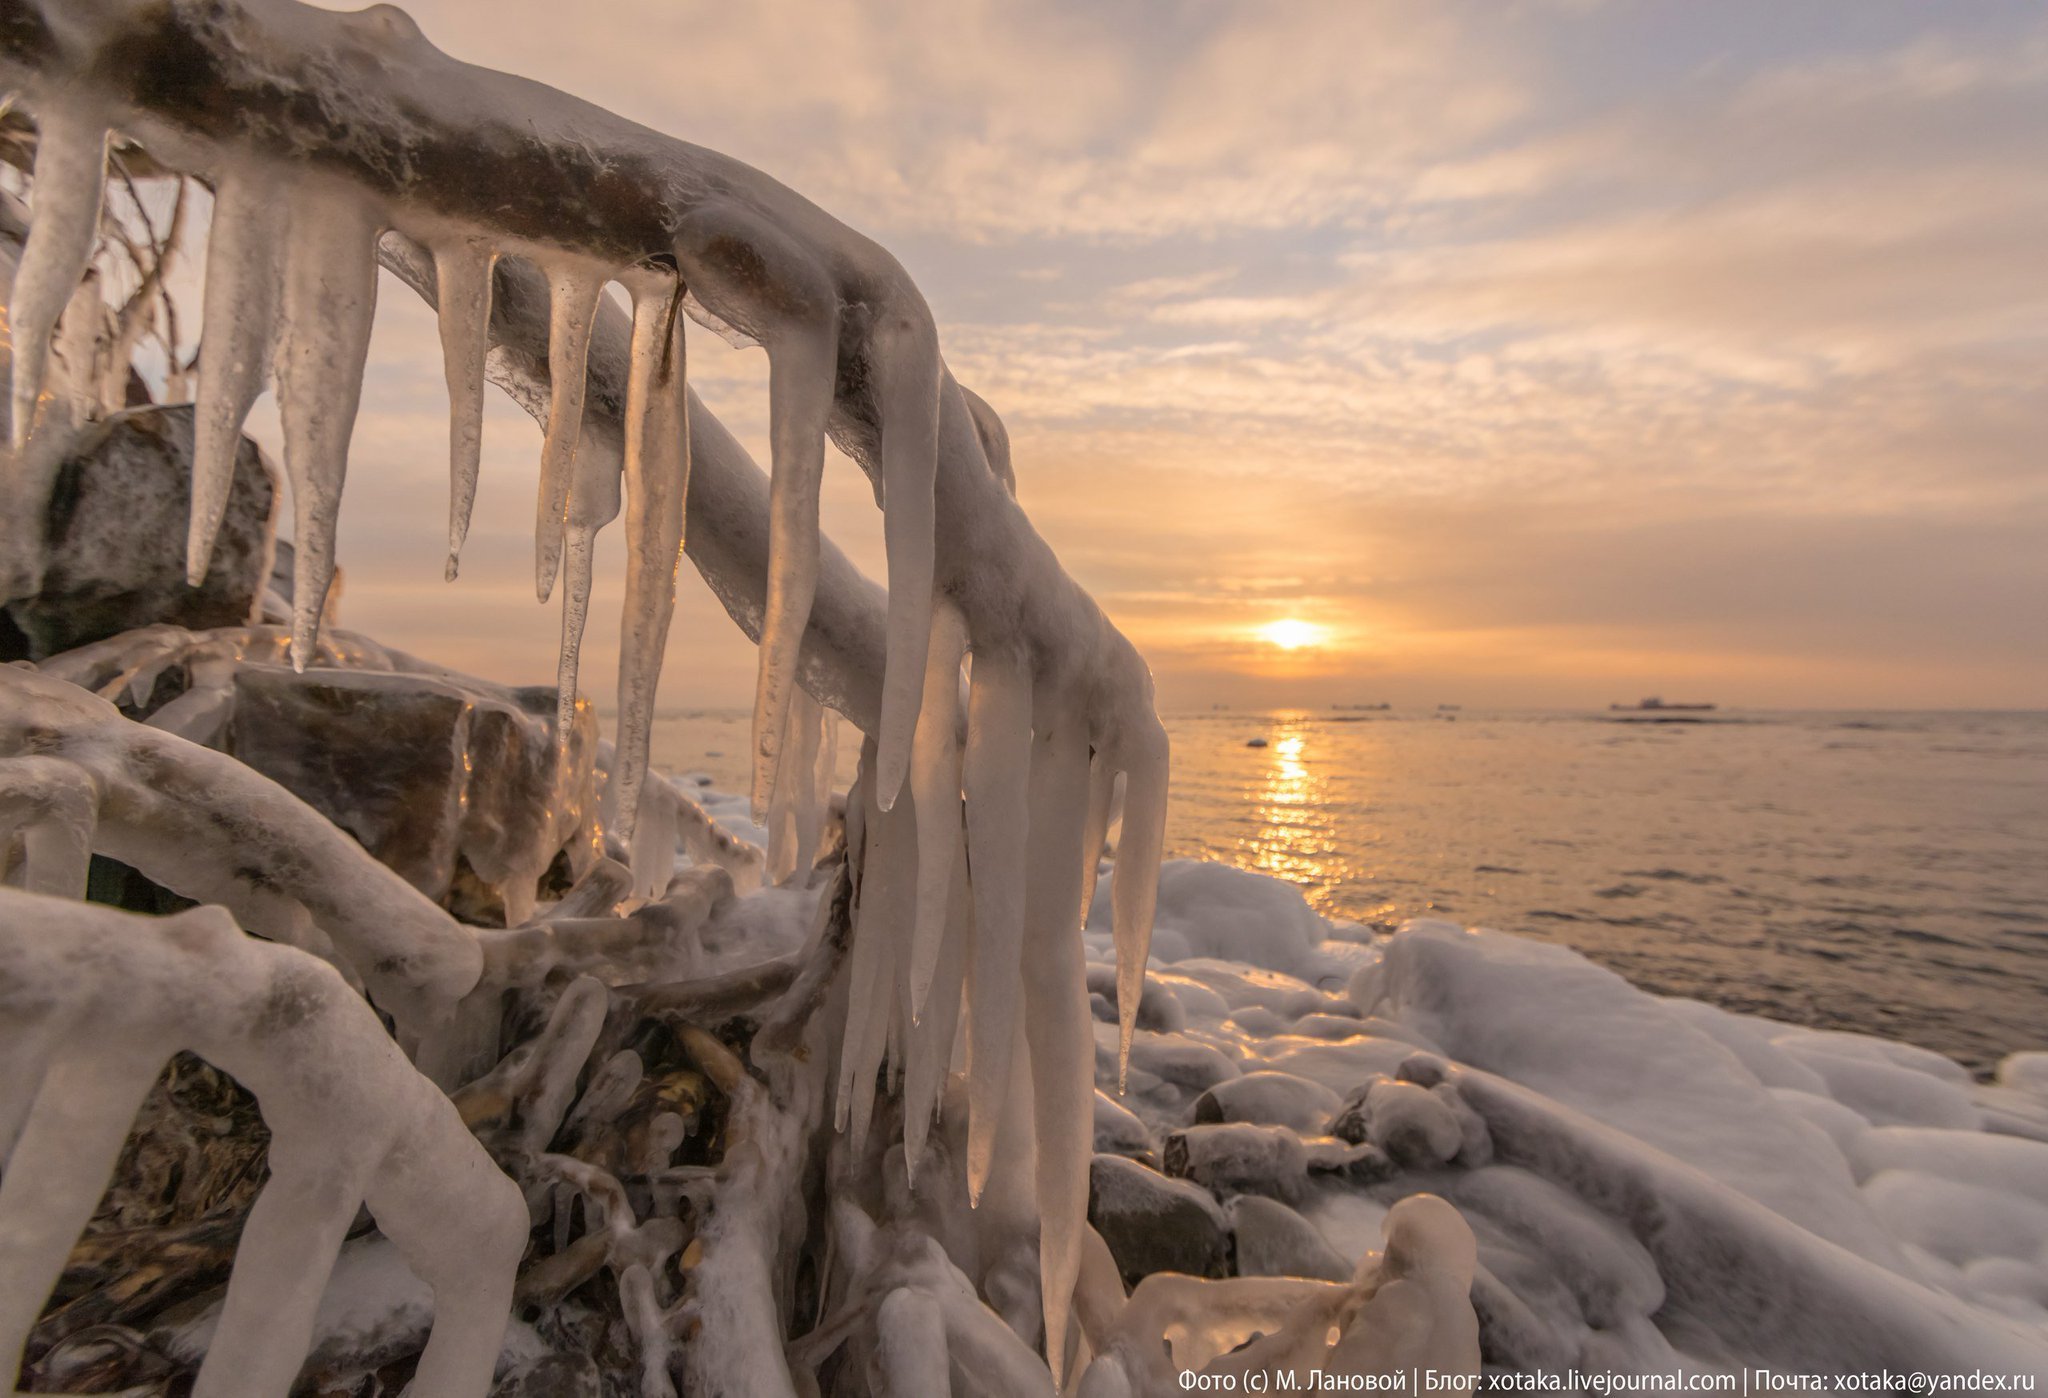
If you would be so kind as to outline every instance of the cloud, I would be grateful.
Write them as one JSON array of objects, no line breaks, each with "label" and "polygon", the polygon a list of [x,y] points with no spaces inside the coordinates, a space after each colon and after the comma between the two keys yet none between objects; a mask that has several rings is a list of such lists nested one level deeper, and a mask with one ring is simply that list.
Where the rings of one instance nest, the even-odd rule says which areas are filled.
[{"label": "cloud", "polygon": [[[2047,25],[2026,6],[1829,11],[1792,24],[1765,2],[1649,10],[1573,4],[1001,4],[988,0],[735,6],[700,0],[615,0],[564,24],[543,0],[505,0],[487,25],[456,0],[415,4],[427,35],[463,58],[526,73],[761,166],[897,251],[933,301],[950,367],[1006,416],[1026,507],[1065,562],[1152,657],[1170,694],[1256,698],[1454,684],[1504,700],[1586,702],[1694,681],[1729,700],[2038,703],[2044,690],[2048,405],[2038,369],[2048,349]],[[508,409],[495,411],[474,558],[454,591],[431,586],[445,433],[431,320],[386,309],[342,532],[351,617],[405,644],[495,673],[546,676],[553,618],[522,601],[535,432]],[[691,591],[666,692],[700,701],[744,702],[752,655],[708,600]],[[763,364],[695,338],[692,376],[758,455],[766,419]],[[828,474],[826,528],[879,575],[879,528],[865,484],[841,461]],[[1283,608],[1333,626],[1335,647],[1279,663],[1246,635]],[[599,624],[586,674],[602,675],[613,640]]]}]

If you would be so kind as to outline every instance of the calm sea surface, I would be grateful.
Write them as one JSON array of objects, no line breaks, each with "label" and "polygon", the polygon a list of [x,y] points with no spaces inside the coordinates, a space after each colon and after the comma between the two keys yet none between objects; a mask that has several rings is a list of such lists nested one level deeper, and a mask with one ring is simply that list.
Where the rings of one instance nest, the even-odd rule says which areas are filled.
[{"label": "calm sea surface", "polygon": [[[1389,927],[1410,916],[1437,916],[1567,943],[1653,992],[1681,994],[1801,1023],[1856,1029],[1917,1042],[1984,1069],[2012,1048],[2048,1046],[2048,713],[1919,713],[1721,712],[1696,722],[1649,722],[1604,712],[1387,712],[1170,715],[1175,767],[1169,853],[1224,860],[1292,880],[1322,913]],[[655,760],[673,771],[702,771],[724,790],[741,790],[747,732],[744,715],[669,715],[657,726]]]}]

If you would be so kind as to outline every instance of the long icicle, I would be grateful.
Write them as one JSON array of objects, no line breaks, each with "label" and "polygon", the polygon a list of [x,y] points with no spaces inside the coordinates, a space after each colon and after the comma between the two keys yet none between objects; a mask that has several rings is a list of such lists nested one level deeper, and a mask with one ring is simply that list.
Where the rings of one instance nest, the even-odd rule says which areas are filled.
[{"label": "long icicle", "polygon": [[288,205],[278,199],[276,189],[255,172],[232,164],[218,183],[208,240],[204,301],[204,325],[195,404],[195,432],[186,570],[189,585],[203,583],[231,492],[243,424],[264,383],[276,330],[279,294],[279,267]]},{"label": "long icicle", "polygon": [[301,671],[312,660],[335,565],[335,533],[374,314],[377,285],[377,216],[354,192],[308,183],[295,192],[282,281],[277,377],[285,466],[293,488],[295,539],[292,660]]},{"label": "long icicle", "polygon": [[[935,995],[912,1028],[905,1082],[904,1112],[905,1169],[913,1185],[944,1088],[958,1035],[973,931],[972,896],[968,878],[965,841],[955,821],[948,903],[936,964],[928,988]],[[926,851],[920,849],[920,873]]]},{"label": "long icicle", "polygon": [[480,239],[456,238],[434,245],[439,329],[450,404],[450,481],[448,553],[444,576],[452,582],[458,574],[460,554],[468,533],[480,470],[486,362],[495,252]]},{"label": "long icicle", "polygon": [[823,841],[836,779],[839,715],[832,709],[819,704],[816,721],[818,730],[812,769],[808,775],[808,791],[799,828],[798,869],[807,880]]},{"label": "long icicle", "polygon": [[1089,786],[1088,749],[1084,720],[1076,707],[1037,715],[1029,781],[1027,930],[1030,953],[1022,958],[1026,1004],[1025,1027],[1032,1061],[1037,1147],[1037,1196],[1041,1230],[1040,1263],[1047,1357],[1057,1388],[1062,1378],[1069,1311],[1078,1272],[1087,1210],[1094,1055],[1080,926],[1084,810]]},{"label": "long icicle", "polygon": [[928,321],[898,314],[876,330],[873,351],[878,361],[885,537],[888,591],[881,725],[878,737],[880,806],[886,811],[895,802],[912,764],[913,736],[925,687],[927,651],[932,632],[935,555],[935,490],[941,375],[936,334]]},{"label": "long icicle", "polygon": [[819,546],[818,506],[826,421],[835,388],[836,335],[823,329],[806,329],[769,343],[771,466],[770,509],[770,560],[753,721],[752,814],[757,821],[764,817],[778,776],[786,706],[794,684],[804,631],[807,626],[817,586]]},{"label": "long icicle", "polygon": [[880,812],[871,793],[864,792],[866,856],[849,971],[851,996],[841,1058],[835,1121],[840,1129],[849,1130],[856,1155],[863,1146],[872,1111],[877,1074],[887,1045],[896,999],[897,965],[914,898],[916,845],[913,812],[900,806],[891,812]]},{"label": "long icicle", "polygon": [[92,257],[103,200],[108,130],[83,103],[51,101],[41,107],[32,188],[33,216],[15,275],[8,314],[13,360],[11,442],[16,453],[24,447],[34,426],[55,328]]},{"label": "long icicle", "polygon": [[1137,1011],[1142,993],[1157,900],[1167,806],[1170,754],[1166,734],[1153,719],[1132,750],[1124,755],[1125,779],[1124,818],[1112,875],[1114,941],[1116,946],[1119,1023],[1119,1090],[1125,1085]]},{"label": "long icicle", "polygon": [[550,269],[550,334],[549,338],[550,412],[542,450],[536,521],[536,595],[542,602],[550,598],[560,566],[572,480],[571,470],[578,443],[587,389],[587,355],[594,320],[605,280],[602,271],[578,261]]},{"label": "long icicle", "polygon": [[1029,814],[1028,775],[1031,757],[1031,682],[1020,658],[993,649],[976,653],[972,664],[967,745],[963,761],[966,819],[975,918],[970,1045],[968,1180],[971,1199],[978,1200],[989,1177],[1008,1069],[1006,1060],[1018,1020],[1025,900],[1025,867]]},{"label": "long icicle", "polygon": [[1114,813],[1117,783],[1120,776],[1110,755],[1098,749],[1091,758],[1087,816],[1084,831],[1084,852],[1081,904],[1084,925],[1094,900],[1103,849]]},{"label": "long icicle", "polygon": [[779,886],[808,871],[803,861],[803,829],[814,792],[814,776],[822,727],[822,706],[800,687],[794,691],[789,707],[783,750],[790,769],[772,795],[767,825],[769,837],[767,878],[770,883]]},{"label": "long icicle", "polygon": [[590,620],[590,595],[598,554],[598,532],[618,516],[618,458],[587,443],[575,456],[575,480],[569,489],[569,515],[561,581],[561,652],[555,661],[555,747],[565,755],[569,749],[569,735],[575,726],[575,685],[584,653],[584,624]]},{"label": "long icicle", "polygon": [[596,439],[582,442],[573,456],[565,532],[563,617],[558,669],[557,742],[564,754],[573,725],[580,664],[580,653],[592,589],[597,535],[618,516],[621,502],[622,458]]},{"label": "long icicle", "polygon": [[685,513],[691,465],[688,412],[687,367],[681,284],[665,280],[635,287],[625,423],[625,460],[627,563],[620,643],[615,779],[620,783],[616,822],[629,845],[649,755],[656,691],[674,608],[685,530]]},{"label": "long icicle", "polygon": [[943,597],[935,602],[924,679],[924,690],[912,751],[911,786],[918,808],[919,871],[915,927],[911,947],[910,988],[912,1016],[922,1018],[927,1003],[947,917],[953,862],[948,852],[961,841],[961,750],[959,734],[960,672],[968,638],[964,615]]}]

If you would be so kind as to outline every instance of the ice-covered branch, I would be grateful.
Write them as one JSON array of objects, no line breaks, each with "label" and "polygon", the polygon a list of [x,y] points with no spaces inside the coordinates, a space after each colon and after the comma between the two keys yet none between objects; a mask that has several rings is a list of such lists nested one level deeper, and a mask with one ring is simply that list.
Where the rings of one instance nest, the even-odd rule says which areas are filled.
[{"label": "ice-covered branch", "polygon": [[[84,853],[77,841],[136,867],[162,885],[195,900],[224,903],[253,932],[329,956],[354,976],[412,1040],[442,1025],[478,978],[484,959],[474,936],[292,794],[233,759],[120,715],[113,705],[77,687],[21,666],[0,667],[0,768],[21,792],[27,771],[47,773],[49,763],[62,763],[90,785],[94,808],[91,821],[52,795],[34,826],[48,835],[42,852],[31,842],[27,875],[31,887],[74,881]],[[63,871],[43,873],[46,858]]]},{"label": "ice-covered branch", "polygon": [[[971,1003],[969,1175],[979,1188],[998,1149],[1035,1152],[1047,1351],[1060,1376],[1085,1198],[1090,1056],[1078,927],[1099,833],[1121,780],[1125,828],[1114,888],[1126,1053],[1148,942],[1166,802],[1166,745],[1143,660],[1059,565],[1017,506],[1002,423],[946,371],[930,309],[893,256],[762,173],[533,83],[449,59],[389,6],[343,15],[279,0],[7,0],[0,73],[23,86],[31,114],[48,113],[26,300],[51,305],[98,199],[94,153],[117,131],[168,168],[209,178],[222,193],[208,269],[234,290],[217,371],[202,378],[199,411],[213,455],[238,427],[265,355],[274,356],[298,523],[293,654],[302,666],[316,642],[375,288],[374,252],[440,301],[451,392],[451,544],[458,543],[474,491],[478,360],[544,424],[535,563],[541,593],[564,581],[561,704],[573,705],[592,537],[625,506],[630,560],[621,678],[618,826],[628,831],[647,809],[639,786],[680,541],[761,648],[753,745],[756,817],[776,813],[775,873],[802,865],[820,767],[797,687],[852,716],[870,735],[856,855],[865,872],[838,1102],[857,1138],[870,1115],[875,1065],[918,1061],[922,1112],[959,1018],[925,1013],[942,968]],[[679,311],[768,353],[771,474],[768,483],[688,392]],[[884,604],[822,544],[816,507],[828,433],[868,474],[883,512],[890,587]],[[1000,1112],[1019,1025],[1031,1061],[1032,1111]],[[190,567],[201,569],[213,494],[197,490]],[[958,745],[962,657],[971,658],[965,746]],[[611,280],[633,295],[629,320],[601,291]],[[17,394],[41,372],[40,358],[17,374]]]},{"label": "ice-covered branch", "polygon": [[0,974],[9,995],[0,1035],[9,1069],[0,1083],[0,1256],[0,1374],[13,1381],[27,1334],[111,1175],[138,1105],[170,1055],[188,1049],[230,1074],[256,1096],[271,1134],[268,1180],[246,1221],[226,1297],[194,1394],[283,1394],[298,1374],[335,1254],[364,1203],[436,1300],[433,1333],[415,1375],[416,1392],[479,1396],[486,1392],[505,1332],[517,1263],[526,1243],[529,1216],[517,1187],[497,1170],[444,1095],[411,1067],[367,1004],[327,965],[295,949],[249,938],[217,907],[157,919],[0,889]]}]

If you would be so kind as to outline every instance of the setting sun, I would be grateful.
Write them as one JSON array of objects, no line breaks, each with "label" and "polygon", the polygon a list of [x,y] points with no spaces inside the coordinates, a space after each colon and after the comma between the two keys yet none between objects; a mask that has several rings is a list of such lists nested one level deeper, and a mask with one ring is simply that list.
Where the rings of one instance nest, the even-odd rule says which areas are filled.
[{"label": "setting sun", "polygon": [[1327,627],[1298,618],[1284,618],[1272,621],[1259,628],[1259,635],[1266,642],[1281,649],[1291,651],[1322,644],[1328,637]]}]

